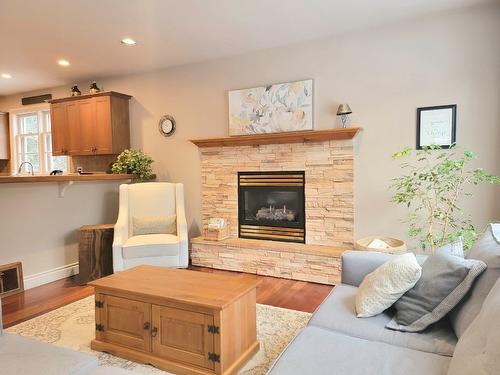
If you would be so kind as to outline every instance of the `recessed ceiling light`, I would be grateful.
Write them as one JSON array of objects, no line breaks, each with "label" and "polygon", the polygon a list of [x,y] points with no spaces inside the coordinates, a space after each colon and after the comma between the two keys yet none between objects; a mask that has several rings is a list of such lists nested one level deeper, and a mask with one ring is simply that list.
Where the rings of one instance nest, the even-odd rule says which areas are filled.
[{"label": "recessed ceiling light", "polygon": [[121,40],[121,43],[127,46],[132,46],[136,44],[137,42],[134,40],[130,38],[125,38]]},{"label": "recessed ceiling light", "polygon": [[2,73],[1,76],[2,78],[7,79],[13,78],[12,77],[10,74],[6,73]]},{"label": "recessed ceiling light", "polygon": [[68,61],[64,59],[60,59],[58,62],[59,65],[62,66],[68,66],[70,65],[69,61]]}]

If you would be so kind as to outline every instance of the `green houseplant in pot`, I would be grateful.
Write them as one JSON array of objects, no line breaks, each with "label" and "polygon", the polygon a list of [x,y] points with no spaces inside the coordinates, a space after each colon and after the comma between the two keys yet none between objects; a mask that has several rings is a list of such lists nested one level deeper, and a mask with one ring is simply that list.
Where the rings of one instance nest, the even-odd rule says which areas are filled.
[{"label": "green houseplant in pot", "polygon": [[150,179],[152,175],[152,171],[151,164],[153,163],[153,159],[141,151],[140,150],[126,149],[119,155],[116,162],[112,165],[111,170],[113,173],[118,174],[124,173],[125,174],[133,174],[136,179],[140,182],[145,181]]},{"label": "green houseplant in pot", "polygon": [[470,218],[459,205],[463,196],[470,196],[469,187],[483,183],[500,183],[500,177],[491,174],[480,168],[472,168],[471,163],[475,157],[474,153],[468,150],[460,150],[453,146],[448,150],[441,150],[439,146],[432,145],[421,150],[414,150],[407,148],[393,155],[393,159],[402,161],[401,168],[405,171],[405,175],[393,179],[391,187],[395,192],[392,198],[393,202],[407,206],[410,212],[407,220],[409,227],[408,232],[409,236],[418,239],[423,250],[433,253],[435,249],[462,236],[466,250],[470,248],[477,236],[476,230]]}]

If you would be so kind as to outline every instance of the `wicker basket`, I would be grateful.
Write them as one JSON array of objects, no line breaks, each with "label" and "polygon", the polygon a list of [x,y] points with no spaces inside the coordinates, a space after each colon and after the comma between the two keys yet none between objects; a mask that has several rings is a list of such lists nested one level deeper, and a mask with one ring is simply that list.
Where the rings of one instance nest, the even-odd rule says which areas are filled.
[{"label": "wicker basket", "polygon": [[[356,241],[356,248],[359,250],[368,250],[381,252],[393,254],[401,254],[406,252],[407,250],[406,242],[403,240],[382,236],[369,236]],[[375,239],[378,239],[388,244],[389,248],[385,249],[369,248],[369,244]]]}]

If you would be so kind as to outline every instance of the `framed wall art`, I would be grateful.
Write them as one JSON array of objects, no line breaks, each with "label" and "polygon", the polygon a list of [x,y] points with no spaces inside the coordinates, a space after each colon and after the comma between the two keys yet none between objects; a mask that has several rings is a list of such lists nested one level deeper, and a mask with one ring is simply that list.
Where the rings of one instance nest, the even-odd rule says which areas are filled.
[{"label": "framed wall art", "polygon": [[417,140],[416,145],[417,149],[421,149],[426,146],[434,145],[438,145],[442,148],[450,148],[456,141],[456,114],[457,106],[455,105],[447,105],[427,107],[422,107],[417,109]]},{"label": "framed wall art", "polygon": [[313,79],[291,82],[238,90],[228,91],[229,113],[229,136],[297,131],[313,129]]}]

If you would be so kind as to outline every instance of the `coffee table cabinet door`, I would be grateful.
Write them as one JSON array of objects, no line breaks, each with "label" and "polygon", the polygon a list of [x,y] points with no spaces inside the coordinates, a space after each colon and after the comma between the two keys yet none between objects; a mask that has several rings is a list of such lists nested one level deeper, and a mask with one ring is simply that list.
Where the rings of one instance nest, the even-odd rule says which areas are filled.
[{"label": "coffee table cabinet door", "polygon": [[213,316],[201,313],[166,307],[153,305],[152,310],[153,325],[152,332],[152,352],[156,355],[165,358],[214,370],[214,362],[209,359],[209,353],[213,353],[214,343],[214,334],[209,332],[208,327],[214,323]]},{"label": "coffee table cabinet door", "polygon": [[102,322],[104,331],[102,333],[103,341],[144,351],[151,351],[151,338],[150,334],[151,318],[151,304],[141,302],[112,296],[105,295],[103,299],[104,301]]}]

